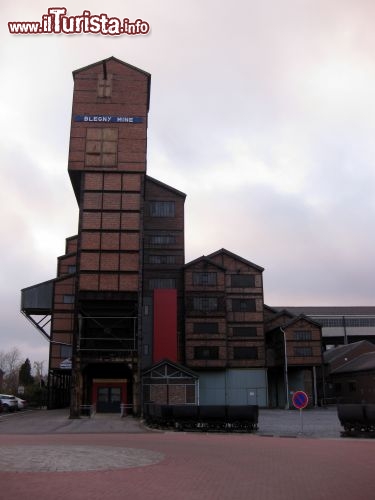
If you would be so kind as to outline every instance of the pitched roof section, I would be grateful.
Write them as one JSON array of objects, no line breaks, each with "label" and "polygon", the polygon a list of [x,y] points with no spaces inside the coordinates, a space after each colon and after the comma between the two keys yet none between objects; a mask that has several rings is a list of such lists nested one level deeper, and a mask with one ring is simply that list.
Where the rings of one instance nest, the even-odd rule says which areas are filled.
[{"label": "pitched roof section", "polygon": [[187,195],[184,193],[160,181],[148,175],[146,175],[146,180],[149,182],[151,182],[163,188],[172,192],[172,193],[185,199]]},{"label": "pitched roof section", "polygon": [[259,266],[254,263],[243,258],[238,255],[231,252],[224,248],[221,249],[206,256],[209,258],[216,257],[217,255],[221,255],[224,254],[232,258],[240,261],[252,267],[261,272],[265,271],[263,270],[265,269],[260,266]]},{"label": "pitched roof section", "polygon": [[141,73],[149,78],[151,78],[151,74],[134,66],[130,64],[120,60],[117,58],[113,56],[110,57],[102,60],[101,60],[86,66],[73,71],[72,73],[74,78],[76,74],[94,67],[98,65],[102,65],[110,61],[112,61],[121,64]]},{"label": "pitched roof section", "polygon": [[332,370],[331,374],[345,373],[349,373],[361,371],[375,370],[375,352],[369,352],[363,354],[339,367],[334,370]]},{"label": "pitched roof section", "polygon": [[277,310],[287,309],[295,314],[299,314],[303,313],[309,316],[326,316],[367,315],[375,315],[375,306],[340,306],[342,307],[334,306],[304,306],[294,307],[276,306],[272,307]]},{"label": "pitched roof section", "polygon": [[102,60],[101,60],[86,66],[73,71],[72,74],[74,79],[79,73],[90,69],[96,66],[101,65],[105,66],[106,62],[114,62],[125,66],[131,69],[140,73],[146,77],[148,81],[147,88],[148,86],[148,92],[147,109],[149,109],[150,101],[151,74],[134,66],[130,64],[120,60],[113,56]]},{"label": "pitched roof section", "polygon": [[166,358],[151,366],[153,367],[147,369],[143,372],[143,376],[155,370],[159,369],[164,366],[168,366],[176,370],[186,374],[191,377],[197,379],[200,377],[194,372],[188,368],[178,363],[173,362]]},{"label": "pitched roof section", "polygon": [[207,257],[203,255],[203,256],[197,258],[184,265],[184,268],[187,268],[200,262],[205,262],[209,265],[213,266],[223,271],[224,271],[227,269],[223,266],[222,266],[211,260]]},{"label": "pitched roof section", "polygon": [[375,346],[370,342],[366,340],[363,340],[355,342],[349,344],[338,346],[334,348],[328,350],[323,353],[323,358],[325,363],[331,363],[336,360],[345,356],[352,352],[361,347],[365,347],[367,346],[369,350],[375,350]]}]

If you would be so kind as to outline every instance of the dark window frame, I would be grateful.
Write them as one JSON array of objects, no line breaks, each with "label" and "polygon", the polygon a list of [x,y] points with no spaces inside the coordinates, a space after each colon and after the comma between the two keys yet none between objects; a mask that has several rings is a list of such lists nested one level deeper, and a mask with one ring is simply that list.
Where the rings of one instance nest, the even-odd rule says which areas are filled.
[{"label": "dark window frame", "polygon": [[215,360],[219,359],[219,347],[217,346],[198,346],[194,347],[194,359],[199,360]]},{"label": "dark window frame", "polygon": [[295,330],[293,334],[293,339],[297,341],[311,341],[312,339],[312,331],[310,330]]},{"label": "dark window frame", "polygon": [[234,337],[257,337],[257,327],[253,326],[235,326],[233,327],[232,328],[232,333]]},{"label": "dark window frame", "polygon": [[176,287],[176,279],[174,278],[150,278],[148,283],[149,287],[149,290],[160,289],[175,289]]},{"label": "dark window frame", "polygon": [[237,346],[233,347],[233,359],[236,360],[254,360],[258,359],[258,348],[255,346]]},{"label": "dark window frame", "polygon": [[234,288],[254,288],[255,286],[255,275],[247,274],[232,274],[231,277],[231,287]]},{"label": "dark window frame", "polygon": [[232,300],[232,311],[235,312],[256,312],[256,300],[253,298],[235,298],[230,300]]},{"label": "dark window frame", "polygon": [[193,297],[193,310],[196,311],[205,311],[203,312],[211,311],[215,312],[219,310],[219,302],[218,297],[209,297],[205,296],[203,297],[199,296],[197,297]]},{"label": "dark window frame", "polygon": [[154,200],[150,201],[149,208],[149,213],[151,217],[175,217],[176,211],[175,204],[175,200]]},{"label": "dark window frame", "polygon": [[217,284],[217,272],[195,271],[193,273],[193,285],[198,286],[216,286]]},{"label": "dark window frame", "polygon": [[196,334],[218,334],[219,332],[219,323],[217,322],[197,322],[193,323],[193,333]]},{"label": "dark window frame", "polygon": [[176,255],[165,255],[151,254],[148,259],[148,263],[150,264],[165,265],[172,265],[176,264]]},{"label": "dark window frame", "polygon": [[294,357],[312,357],[313,355],[313,350],[311,346],[303,346],[305,347],[299,346],[295,346],[294,349]]}]

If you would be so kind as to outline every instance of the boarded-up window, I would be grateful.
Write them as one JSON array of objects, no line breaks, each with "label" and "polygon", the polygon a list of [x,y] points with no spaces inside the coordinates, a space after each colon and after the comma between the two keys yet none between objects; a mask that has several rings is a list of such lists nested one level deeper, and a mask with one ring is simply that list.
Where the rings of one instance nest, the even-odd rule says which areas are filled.
[{"label": "boarded-up window", "polygon": [[105,75],[99,75],[98,79],[97,92],[98,97],[107,98],[111,97],[112,93],[112,74],[107,74]]},{"label": "boarded-up window", "polygon": [[112,128],[87,128],[86,145],[86,149],[85,162],[87,166],[115,166],[117,162],[118,133],[118,129]]}]

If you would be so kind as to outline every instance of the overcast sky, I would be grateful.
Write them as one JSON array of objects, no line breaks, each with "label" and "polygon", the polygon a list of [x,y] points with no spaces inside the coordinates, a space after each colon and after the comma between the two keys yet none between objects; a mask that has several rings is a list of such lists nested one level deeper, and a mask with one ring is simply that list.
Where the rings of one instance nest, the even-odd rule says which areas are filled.
[{"label": "overcast sky", "polygon": [[20,313],[20,289],[56,277],[56,257],[64,253],[65,238],[77,233],[77,207],[67,172],[68,145],[73,83],[72,71],[113,55],[152,74],[148,138],[148,174],[186,193],[186,261],[225,247],[264,268],[264,301],[270,305],[374,305],[375,261],[374,256],[375,160],[375,2],[369,0],[238,0],[225,3],[211,0],[63,1],[57,4],[68,9],[67,16],[77,16],[89,9],[91,13],[147,21],[152,29],[146,36],[63,35],[10,35],[8,21],[40,21],[54,2],[14,0],[0,7],[1,198],[0,296],[1,304],[0,351],[16,346],[33,361],[47,359],[48,344]]}]

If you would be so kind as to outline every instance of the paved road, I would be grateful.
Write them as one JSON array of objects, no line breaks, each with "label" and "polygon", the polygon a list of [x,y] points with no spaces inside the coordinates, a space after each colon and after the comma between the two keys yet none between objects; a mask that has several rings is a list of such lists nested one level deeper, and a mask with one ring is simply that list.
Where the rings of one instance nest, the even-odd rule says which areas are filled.
[{"label": "paved road", "polygon": [[375,488],[374,460],[375,440],[341,439],[335,410],[316,409],[303,412],[304,435],[300,434],[299,411],[261,410],[259,434],[210,434],[149,431],[136,418],[98,415],[92,419],[69,420],[66,411],[37,411],[0,417],[0,498],[26,497],[30,500],[121,499],[143,500],[163,498],[163,500],[337,500],[373,500]]},{"label": "paved road", "polygon": [[[78,433],[110,433],[114,432],[139,433],[148,431],[138,420],[131,417],[122,418],[117,414],[96,414],[93,418],[69,419],[67,410],[36,410],[27,412],[19,412],[15,414],[6,414],[0,415],[0,433],[13,434]],[[337,417],[336,407],[303,410],[301,415],[297,410],[272,410],[260,409],[258,435],[270,435],[275,436],[340,438],[341,427]]]}]

